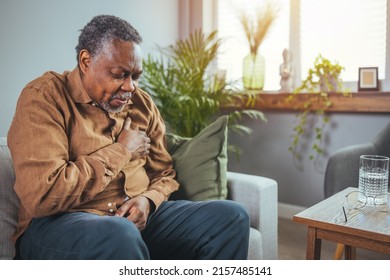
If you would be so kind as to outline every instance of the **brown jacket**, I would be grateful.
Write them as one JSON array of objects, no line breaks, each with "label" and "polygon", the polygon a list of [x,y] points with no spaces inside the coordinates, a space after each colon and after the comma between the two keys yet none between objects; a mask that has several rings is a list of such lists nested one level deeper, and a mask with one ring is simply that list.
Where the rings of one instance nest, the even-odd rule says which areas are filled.
[{"label": "brown jacket", "polygon": [[[21,201],[18,226],[14,239],[21,235],[28,226],[33,217],[42,217],[62,212],[85,211],[102,215],[113,215],[123,203],[125,199],[142,195],[152,200],[157,208],[174,191],[178,188],[178,184],[174,179],[176,173],[173,169],[172,160],[166,149],[165,138],[165,126],[157,108],[148,94],[139,89],[120,113],[108,113],[94,104],[85,91],[82,85],[78,68],[70,72],[59,73],[48,72],[28,84],[21,93],[8,135],[8,143],[14,163],[16,182],[14,187]],[[132,120],[132,127],[145,131],[151,140],[150,155],[132,161],[131,155],[123,145],[115,142],[122,128],[124,120],[128,115]]]}]

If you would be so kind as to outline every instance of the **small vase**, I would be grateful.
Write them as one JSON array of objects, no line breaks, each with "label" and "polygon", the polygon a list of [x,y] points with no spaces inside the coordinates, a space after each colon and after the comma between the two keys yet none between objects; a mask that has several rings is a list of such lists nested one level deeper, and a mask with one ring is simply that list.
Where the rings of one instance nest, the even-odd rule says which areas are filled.
[{"label": "small vase", "polygon": [[261,54],[257,53],[256,55],[252,54],[249,54],[244,57],[243,64],[243,80],[244,88],[250,90],[263,90],[264,86],[265,74],[265,59]]}]

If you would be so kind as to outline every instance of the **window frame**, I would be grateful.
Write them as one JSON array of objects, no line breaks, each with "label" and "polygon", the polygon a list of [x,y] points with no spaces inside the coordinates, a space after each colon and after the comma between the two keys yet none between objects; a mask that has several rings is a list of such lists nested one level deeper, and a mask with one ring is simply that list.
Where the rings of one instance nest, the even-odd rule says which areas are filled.
[{"label": "window frame", "polygon": [[[179,2],[181,14],[184,10],[190,13],[189,17],[182,17],[180,20],[180,26],[189,26],[186,31],[180,33],[180,37],[183,38],[189,35],[190,30],[193,30],[200,27],[205,32],[210,32],[217,29],[217,0],[181,0]],[[301,61],[300,40],[299,41],[300,28],[299,24],[300,0],[290,0],[290,29],[289,48],[294,53],[295,61]],[[390,91],[390,17],[389,13],[390,9],[390,1],[387,0],[387,16],[386,43],[386,51],[385,78],[379,81],[380,85],[379,92]],[[294,72],[295,74],[294,79],[295,85],[300,85],[302,81],[301,66],[299,62],[298,64],[294,65]],[[355,92],[357,92],[358,85],[357,82],[344,82],[345,86]],[[194,25],[194,19],[199,19]],[[187,24],[189,20],[191,24]]]}]

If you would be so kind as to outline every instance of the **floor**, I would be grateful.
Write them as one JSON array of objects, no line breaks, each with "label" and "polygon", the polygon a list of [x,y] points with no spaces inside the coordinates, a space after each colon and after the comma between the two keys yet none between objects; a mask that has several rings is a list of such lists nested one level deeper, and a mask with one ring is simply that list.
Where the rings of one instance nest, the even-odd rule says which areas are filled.
[{"label": "floor", "polygon": [[[304,260],[306,253],[306,226],[304,225],[298,224],[289,219],[279,218],[278,237],[279,259],[282,260]],[[357,259],[362,260],[390,260],[390,255],[380,253],[362,249],[357,248]],[[332,260],[334,255],[337,244],[324,240],[322,243],[321,259]]]}]

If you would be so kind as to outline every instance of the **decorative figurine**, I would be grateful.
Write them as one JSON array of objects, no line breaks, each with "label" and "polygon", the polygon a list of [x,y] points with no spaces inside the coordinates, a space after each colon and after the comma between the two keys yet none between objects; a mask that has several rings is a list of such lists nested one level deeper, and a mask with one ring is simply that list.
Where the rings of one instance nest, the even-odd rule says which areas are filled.
[{"label": "decorative figurine", "polygon": [[294,85],[293,84],[293,70],[291,62],[292,62],[292,54],[287,50],[289,49],[284,49],[283,52],[283,63],[281,64],[279,69],[281,78],[280,81],[280,85],[281,87],[279,91],[284,92],[291,93],[293,90]]}]

